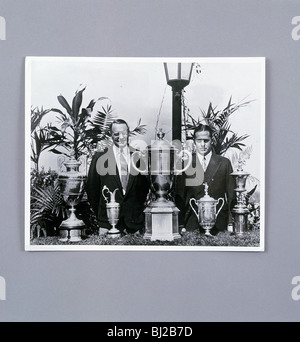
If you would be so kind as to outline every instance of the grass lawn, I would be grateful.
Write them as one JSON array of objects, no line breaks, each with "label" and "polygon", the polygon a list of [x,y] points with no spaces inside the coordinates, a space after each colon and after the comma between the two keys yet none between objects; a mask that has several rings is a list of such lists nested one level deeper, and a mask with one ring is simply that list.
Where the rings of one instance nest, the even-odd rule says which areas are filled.
[{"label": "grass lawn", "polygon": [[213,237],[206,236],[197,232],[187,232],[182,234],[181,238],[173,241],[152,241],[144,239],[142,235],[126,235],[119,238],[111,238],[104,235],[101,236],[95,235],[86,236],[82,241],[76,242],[60,242],[56,236],[50,237],[44,237],[36,238],[31,241],[31,245],[97,245],[95,246],[104,245],[116,245],[123,246],[121,245],[146,246],[223,246],[246,247],[260,247],[260,231],[256,229],[244,233],[243,236],[238,236],[228,232],[221,232]]}]

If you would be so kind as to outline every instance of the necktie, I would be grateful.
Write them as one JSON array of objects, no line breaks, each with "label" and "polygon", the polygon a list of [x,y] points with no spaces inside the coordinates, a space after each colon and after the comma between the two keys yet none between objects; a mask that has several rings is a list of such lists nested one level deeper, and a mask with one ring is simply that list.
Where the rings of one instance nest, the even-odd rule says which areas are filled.
[{"label": "necktie", "polygon": [[203,159],[202,164],[204,172],[206,171],[206,167],[207,167],[206,163],[206,159],[204,155]]},{"label": "necktie", "polygon": [[126,190],[128,179],[128,166],[127,162],[123,153],[123,150],[120,150],[120,157],[121,175],[121,181],[123,189]]}]

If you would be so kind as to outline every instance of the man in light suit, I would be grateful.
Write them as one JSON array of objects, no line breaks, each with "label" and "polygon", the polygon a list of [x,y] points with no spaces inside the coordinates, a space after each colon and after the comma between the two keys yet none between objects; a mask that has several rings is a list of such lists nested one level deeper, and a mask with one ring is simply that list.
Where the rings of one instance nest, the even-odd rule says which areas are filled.
[{"label": "man in light suit", "polygon": [[[182,175],[178,177],[175,192],[175,198],[176,204],[180,211],[179,217],[180,225],[186,228],[187,232],[200,229],[201,233],[203,230],[200,226],[197,217],[191,208],[189,203],[191,198],[200,199],[205,195],[205,191],[204,184],[207,183],[208,187],[208,195],[217,200],[223,198],[225,203],[217,218],[215,226],[210,233],[214,234],[227,230],[228,223],[231,223],[231,209],[233,201],[235,197],[234,192],[234,179],[230,175],[233,171],[230,160],[214,153],[212,143],[212,131],[209,126],[200,124],[194,131],[194,143],[197,151],[193,155],[191,167]],[[217,207],[217,211],[222,204],[221,200]]]},{"label": "man in light suit", "polygon": [[100,152],[96,152],[92,159],[89,169],[86,187],[88,199],[93,209],[97,215],[100,233],[106,233],[111,227],[107,217],[106,205],[106,201],[102,194],[102,189],[105,184],[112,193],[117,188],[115,199],[120,205],[119,221],[116,227],[122,232],[131,233],[142,232],[144,225],[144,212],[146,199],[149,189],[148,182],[146,176],[140,174],[134,173],[130,166],[131,155],[135,151],[129,145],[129,128],[127,122],[121,119],[117,119],[111,125],[111,134],[113,145]]}]

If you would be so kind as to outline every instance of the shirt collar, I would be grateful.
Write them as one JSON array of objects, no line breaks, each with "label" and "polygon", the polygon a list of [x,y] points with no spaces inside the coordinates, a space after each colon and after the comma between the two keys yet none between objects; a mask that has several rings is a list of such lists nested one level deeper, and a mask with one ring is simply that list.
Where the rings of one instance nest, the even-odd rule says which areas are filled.
[{"label": "shirt collar", "polygon": [[[121,151],[121,149],[115,145],[113,145],[113,149],[114,153],[120,155]],[[128,155],[129,153],[129,147],[127,146],[125,147],[124,147],[122,151],[124,155]]]},{"label": "shirt collar", "polygon": [[[207,164],[207,166],[210,161],[212,155],[212,151],[210,151],[205,157],[205,159]],[[202,162],[202,161],[204,157],[204,156],[199,153],[197,153],[198,159],[199,157],[200,162]]]}]

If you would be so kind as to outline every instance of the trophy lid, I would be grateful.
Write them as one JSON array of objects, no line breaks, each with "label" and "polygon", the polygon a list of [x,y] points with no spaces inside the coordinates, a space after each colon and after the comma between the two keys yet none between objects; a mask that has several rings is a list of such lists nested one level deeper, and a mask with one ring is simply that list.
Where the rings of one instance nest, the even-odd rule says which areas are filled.
[{"label": "trophy lid", "polygon": [[166,139],[164,139],[165,134],[162,130],[162,128],[160,128],[157,134],[158,139],[157,139],[153,142],[146,148],[149,150],[158,150],[167,151],[174,150],[175,148],[174,146],[169,143]]},{"label": "trophy lid", "polygon": [[247,176],[251,174],[249,173],[245,171],[244,171],[242,166],[243,162],[244,161],[240,160],[238,162],[238,166],[237,170],[231,173],[230,175],[233,176]]},{"label": "trophy lid", "polygon": [[60,167],[60,171],[59,173],[60,177],[68,177],[66,178],[73,177],[85,177],[86,175],[84,171],[80,171],[79,168],[82,163],[80,160],[75,159],[74,153],[71,153],[70,157],[66,159],[64,159],[61,163],[61,165],[64,165],[64,169],[63,167]]},{"label": "trophy lid", "polygon": [[208,195],[208,185],[209,184],[205,183],[204,184],[205,195],[201,198],[200,199],[199,201],[202,202],[217,202],[217,200],[216,200],[212,197]]}]

